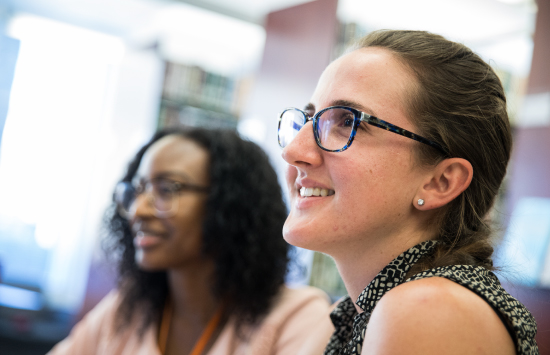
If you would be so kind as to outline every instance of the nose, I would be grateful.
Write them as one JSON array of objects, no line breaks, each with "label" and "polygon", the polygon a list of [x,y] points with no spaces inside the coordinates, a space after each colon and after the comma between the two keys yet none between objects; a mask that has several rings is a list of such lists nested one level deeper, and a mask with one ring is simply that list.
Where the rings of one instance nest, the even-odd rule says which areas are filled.
[{"label": "nose", "polygon": [[322,157],[321,150],[316,143],[313,131],[313,123],[310,121],[303,126],[293,140],[283,149],[282,156],[287,163],[298,167],[301,166],[315,166],[322,163]]},{"label": "nose", "polygon": [[134,220],[137,218],[143,219],[155,216],[155,212],[153,204],[151,192],[145,191],[137,195],[133,203],[130,208],[130,220]]}]

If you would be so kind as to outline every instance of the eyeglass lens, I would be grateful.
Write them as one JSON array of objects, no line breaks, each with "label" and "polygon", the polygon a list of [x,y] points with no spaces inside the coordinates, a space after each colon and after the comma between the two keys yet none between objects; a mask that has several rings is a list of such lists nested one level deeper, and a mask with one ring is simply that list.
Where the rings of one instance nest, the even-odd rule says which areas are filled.
[{"label": "eyeglass lens", "polygon": [[338,150],[344,148],[348,142],[353,130],[354,120],[354,114],[349,110],[341,108],[332,108],[323,112],[317,120],[316,130],[321,146],[329,150]]},{"label": "eyeglass lens", "polygon": [[305,117],[303,112],[295,109],[289,109],[284,111],[281,117],[279,127],[279,143],[282,148],[286,147],[296,136],[301,128],[304,126],[306,117]]},{"label": "eyeglass lens", "polygon": [[166,180],[159,179],[140,184],[136,188],[130,182],[122,182],[118,184],[115,190],[115,200],[122,212],[127,216],[132,215],[135,211],[135,203],[137,196],[143,193],[151,194],[149,196],[155,210],[159,216],[165,216],[174,212],[176,205],[176,200],[174,197],[176,190],[172,183]]},{"label": "eyeglass lens", "polygon": [[[342,108],[332,108],[325,111],[319,116],[314,124],[314,128],[316,136],[319,140],[320,145],[327,150],[340,150],[346,146],[352,133],[354,124],[354,115],[352,111]],[[296,109],[289,109],[282,113],[279,129],[279,143],[284,149],[296,136],[305,123],[304,113]]]}]

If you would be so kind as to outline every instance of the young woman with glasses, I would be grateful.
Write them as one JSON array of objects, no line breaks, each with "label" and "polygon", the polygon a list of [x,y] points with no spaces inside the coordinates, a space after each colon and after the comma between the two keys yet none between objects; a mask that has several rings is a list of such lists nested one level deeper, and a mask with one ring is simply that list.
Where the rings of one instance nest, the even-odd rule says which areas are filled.
[{"label": "young woman with glasses", "polygon": [[236,133],[220,130],[189,129],[164,131],[157,134],[137,154],[115,191],[116,208],[111,211],[108,221],[110,232],[108,243],[111,254],[118,257],[119,277],[118,290],[111,293],[74,328],[70,336],[51,351],[51,355],[66,354],[141,354],[156,355],[165,354],[218,355],[295,354],[314,327],[328,315],[328,301],[325,294],[314,288],[289,289],[283,285],[288,261],[288,245],[280,234],[287,214],[276,175],[266,155],[256,144],[240,139]]},{"label": "young woman with glasses", "polygon": [[506,172],[511,149],[511,135],[503,86],[494,71],[467,47],[433,34],[417,31],[378,31],[364,37],[355,49],[330,64],[321,76],[310,102],[303,109],[287,108],[279,117],[279,142],[283,149],[282,155],[288,164],[287,181],[290,192],[291,210],[283,229],[284,238],[291,244],[325,253],[333,257],[349,294],[336,305],[331,315],[334,330],[324,354],[400,354],[539,354],[535,340],[536,324],[528,310],[505,291],[493,273],[490,223],[487,218]]}]

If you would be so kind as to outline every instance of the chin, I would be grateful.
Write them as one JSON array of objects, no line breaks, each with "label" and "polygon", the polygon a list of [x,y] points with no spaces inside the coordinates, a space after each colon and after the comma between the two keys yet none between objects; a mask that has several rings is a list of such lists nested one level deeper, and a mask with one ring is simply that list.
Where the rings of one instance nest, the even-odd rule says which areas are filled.
[{"label": "chin", "polygon": [[290,244],[294,246],[331,255],[333,251],[341,248],[342,244],[349,240],[349,231],[346,225],[338,225],[334,219],[310,218],[296,218],[289,215],[283,227],[283,238]]},{"label": "chin", "polygon": [[161,271],[166,270],[166,265],[163,264],[155,261],[145,255],[144,255],[143,251],[137,251],[135,255],[135,261],[139,269],[143,271],[152,272]]},{"label": "chin", "polygon": [[313,231],[309,231],[308,228],[301,228],[294,225],[290,225],[286,222],[283,228],[283,237],[287,243],[300,248],[311,250],[318,251],[315,245],[318,240],[318,234]]}]

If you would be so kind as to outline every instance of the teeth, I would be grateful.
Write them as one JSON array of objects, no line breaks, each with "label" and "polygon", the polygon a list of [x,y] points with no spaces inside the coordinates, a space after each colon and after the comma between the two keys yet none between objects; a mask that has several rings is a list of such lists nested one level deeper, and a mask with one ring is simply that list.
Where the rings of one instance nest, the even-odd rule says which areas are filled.
[{"label": "teeth", "polygon": [[329,196],[334,194],[334,191],[332,190],[315,187],[316,188],[310,188],[302,187],[300,190],[300,194],[302,197],[319,196],[324,197]]}]

